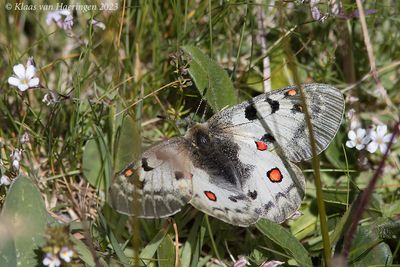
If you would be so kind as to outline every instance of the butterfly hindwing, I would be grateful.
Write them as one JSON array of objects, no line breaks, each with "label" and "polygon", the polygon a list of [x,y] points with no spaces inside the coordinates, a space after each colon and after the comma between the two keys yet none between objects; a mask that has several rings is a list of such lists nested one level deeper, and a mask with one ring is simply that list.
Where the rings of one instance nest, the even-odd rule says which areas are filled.
[{"label": "butterfly hindwing", "polygon": [[[180,138],[176,138],[161,143],[144,152],[138,162],[129,165],[115,177],[110,192],[112,206],[121,213],[132,215],[136,214],[140,217],[147,218],[154,218],[165,217],[176,213],[191,199],[192,191],[192,166],[186,153],[184,139]],[[137,211],[133,209],[135,196],[140,204]]]},{"label": "butterfly hindwing", "polygon": [[[260,141],[268,145],[270,150],[279,150],[290,160],[295,162],[310,159],[312,155],[307,126],[304,119],[304,114],[299,90],[295,86],[291,86],[282,89],[273,91],[256,97],[248,101],[222,111],[218,113],[209,120],[210,128],[217,127],[222,124],[226,130],[231,131],[234,135],[249,138],[255,141]],[[304,89],[306,97],[306,102],[310,112],[318,154],[327,147],[335,135],[339,127],[344,111],[344,101],[343,96],[340,91],[330,85],[320,84],[305,84]]]},{"label": "butterfly hindwing", "polygon": [[275,153],[271,152],[266,149],[262,149],[252,140],[241,137],[235,137],[235,142],[239,144],[240,148],[240,158],[242,162],[253,166],[251,175],[251,179],[247,180],[243,185],[243,190],[254,202],[252,207],[259,214],[260,218],[265,218],[278,223],[281,223],[290,217],[299,208],[305,193],[305,179],[299,168],[295,165],[280,157]]}]

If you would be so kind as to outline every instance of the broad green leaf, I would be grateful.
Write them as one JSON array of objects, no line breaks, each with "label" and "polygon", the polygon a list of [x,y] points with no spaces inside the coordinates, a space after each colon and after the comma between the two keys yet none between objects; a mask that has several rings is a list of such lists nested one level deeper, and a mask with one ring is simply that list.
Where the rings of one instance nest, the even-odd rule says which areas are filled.
[{"label": "broad green leaf", "polygon": [[167,229],[162,228],[147,245],[148,246],[144,247],[139,256],[140,257],[140,261],[142,265],[147,266],[157,251],[157,250],[162,242],[167,232]]},{"label": "broad green leaf", "polygon": [[301,209],[302,216],[301,216],[296,220],[294,220],[290,222],[290,226],[292,234],[297,238],[295,239],[301,240],[306,237],[312,235],[315,231],[317,223],[317,219],[316,215],[312,212],[310,207],[305,208],[307,209]]},{"label": "broad green leaf", "polygon": [[[51,220],[50,220],[40,193],[36,187],[29,178],[20,175],[11,186],[7,195],[1,215],[2,227],[6,227],[2,231],[8,231],[9,235],[7,241],[2,240],[1,245],[4,249],[0,249],[0,266],[12,266],[16,256],[17,266],[36,266],[38,262],[34,250],[44,244],[44,240],[43,236],[47,225]],[[15,252],[11,251],[13,246],[15,247]]]},{"label": "broad green leaf", "polygon": [[119,171],[127,165],[138,157],[140,153],[141,142],[140,135],[140,129],[137,122],[128,115],[123,118],[120,128],[119,127],[116,139],[117,143],[116,148],[117,148],[116,153],[114,170]]},{"label": "broad green leaf", "polygon": [[85,177],[90,184],[96,188],[100,190],[105,191],[108,187],[110,183],[112,170],[111,169],[110,156],[106,145],[104,136],[98,133],[99,138],[91,139],[86,143],[83,155],[83,172]]},{"label": "broad green leaf", "polygon": [[199,229],[203,220],[203,216],[196,216],[195,221],[192,226],[187,239],[183,247],[181,257],[181,266],[184,267],[189,267],[191,262],[191,258],[192,258],[192,262],[196,262],[196,266],[200,255],[196,250],[198,243],[198,235],[200,234]]},{"label": "broad green leaf", "polygon": [[201,95],[203,95],[214,112],[219,112],[222,108],[236,104],[237,100],[232,82],[224,69],[219,65],[208,57],[199,49],[193,46],[185,46],[181,48],[191,56],[189,71],[189,73]]},{"label": "broad green leaf", "polygon": [[374,228],[370,226],[359,226],[355,237],[352,245],[352,249],[349,255],[349,266],[354,267],[360,267],[365,266],[378,265],[387,266],[391,264],[393,256],[389,246],[378,238],[376,233],[372,231]]},{"label": "broad green leaf", "polygon": [[175,265],[175,246],[170,234],[167,234],[164,238],[160,245],[158,249],[158,266],[161,267],[174,267]]},{"label": "broad green leaf", "polygon": [[129,260],[126,256],[123,250],[123,249],[116,238],[112,230],[110,229],[108,229],[108,225],[105,218],[102,213],[99,213],[99,220],[101,224],[102,224],[104,229],[106,229],[111,245],[117,255],[120,262],[123,266],[127,267],[131,266],[129,262]]},{"label": "broad green leaf", "polygon": [[[7,226],[7,222],[2,222],[4,221],[0,220],[0,266],[10,266],[12,267],[17,266],[17,259],[15,243],[12,234],[9,230]],[[5,225],[2,224],[4,223]]]},{"label": "broad green leaf", "polygon": [[348,189],[344,187],[341,188],[337,187],[338,188],[324,188],[323,191],[323,198],[325,202],[346,206],[348,201]]},{"label": "broad green leaf", "polygon": [[261,232],[268,238],[275,243],[280,246],[289,254],[293,257],[300,266],[312,266],[312,264],[309,253],[307,251],[299,241],[287,230],[280,225],[267,220],[260,220],[256,225],[257,229]]},{"label": "broad green leaf", "polygon": [[75,238],[72,235],[70,238],[71,240],[74,244],[74,248],[77,253],[80,256],[78,257],[88,265],[86,266],[94,267],[95,265],[92,254],[91,254],[90,250],[85,243],[80,240]]}]

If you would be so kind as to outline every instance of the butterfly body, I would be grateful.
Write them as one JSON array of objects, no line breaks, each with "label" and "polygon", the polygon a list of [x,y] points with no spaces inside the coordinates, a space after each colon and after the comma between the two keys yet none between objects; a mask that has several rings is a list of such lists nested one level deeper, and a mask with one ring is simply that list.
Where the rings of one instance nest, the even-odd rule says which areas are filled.
[{"label": "butterfly body", "polygon": [[[164,217],[177,213],[187,203],[202,211],[228,223],[241,226],[248,226],[264,218],[280,223],[290,217],[299,207],[304,196],[305,180],[299,168],[293,162],[310,159],[312,154],[299,91],[292,86],[258,96],[240,104],[224,110],[216,114],[206,122],[192,126],[183,137],[178,137],[161,143],[144,152],[139,162],[128,166],[117,177],[111,188],[111,198],[113,206],[120,212],[147,218]],[[312,84],[303,86],[311,116],[318,153],[324,150],[332,140],[340,124],[344,107],[343,96],[338,90],[328,85]],[[131,208],[133,200],[133,190],[137,190],[140,209],[135,212]]]}]

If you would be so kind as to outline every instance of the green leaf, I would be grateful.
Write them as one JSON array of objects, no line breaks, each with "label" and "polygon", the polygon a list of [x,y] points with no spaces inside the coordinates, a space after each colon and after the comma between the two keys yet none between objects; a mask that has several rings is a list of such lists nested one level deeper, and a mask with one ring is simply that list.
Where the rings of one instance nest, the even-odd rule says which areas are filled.
[{"label": "green leaf", "polygon": [[[324,153],[326,157],[332,165],[339,169],[346,169],[346,162],[342,147],[343,143],[343,140],[345,140],[345,135],[344,131],[338,131],[335,137],[327,148]],[[348,156],[352,155],[348,152]]]},{"label": "green leaf", "polygon": [[349,258],[349,266],[354,267],[368,266],[375,265],[381,265],[386,266],[391,264],[393,257],[389,246],[378,238],[376,233],[373,230],[374,228],[370,226],[359,226],[354,240],[352,246],[353,249],[350,251]]},{"label": "green leaf", "polygon": [[86,143],[83,155],[83,173],[88,182],[93,186],[98,189],[104,191],[108,188],[110,183],[112,170],[111,169],[111,162],[108,150],[106,144],[104,136],[98,131],[98,138],[92,139]]},{"label": "green leaf", "polygon": [[104,229],[106,229],[111,245],[113,248],[120,262],[123,266],[127,267],[131,266],[128,258],[125,254],[122,247],[121,246],[115,236],[112,230],[110,229],[108,229],[108,225],[105,218],[102,213],[99,213],[99,220],[101,224],[102,224]]},{"label": "green leaf", "polygon": [[[201,246],[199,247],[198,237],[201,233],[199,230],[204,216],[200,215],[201,216],[196,216],[195,220],[192,226],[187,239],[183,247],[181,257],[181,266],[184,267],[189,267],[192,260],[192,266],[197,266],[197,263],[199,260],[200,255],[199,250],[201,250]],[[203,232],[203,236],[204,238],[204,234]]]},{"label": "green leaf", "polygon": [[222,108],[236,104],[237,100],[232,82],[226,72],[222,67],[202,53],[201,50],[193,46],[185,46],[181,48],[193,58],[190,62],[189,73],[201,95],[203,95],[214,112],[219,112]]},{"label": "green leaf", "polygon": [[268,238],[275,243],[280,246],[289,254],[293,257],[300,266],[312,266],[311,258],[307,251],[299,241],[287,230],[280,225],[267,220],[260,220],[256,225],[257,229],[261,232]]},{"label": "green leaf", "polygon": [[0,221],[0,266],[17,266],[17,259],[15,243],[12,234],[7,227],[7,225],[3,225],[3,223],[8,223]]},{"label": "green leaf", "polygon": [[140,135],[140,129],[137,122],[128,115],[123,118],[123,119],[116,138],[117,142],[117,149],[116,153],[114,170],[119,171],[138,157],[140,153],[141,142]]},{"label": "green leaf", "polygon": [[84,261],[87,265],[88,266],[95,266],[95,262],[94,262],[92,254],[89,249],[84,242],[71,236],[70,238],[71,240],[74,244],[74,248],[77,253],[78,254],[80,259]]},{"label": "green leaf", "polygon": [[174,267],[175,265],[175,246],[170,234],[167,234],[164,238],[160,245],[158,249],[158,266],[161,267]]},{"label": "green leaf", "polygon": [[157,251],[158,248],[162,242],[167,232],[167,229],[164,229],[164,228],[160,230],[149,243],[141,252],[139,256],[141,260],[140,259],[141,264],[146,266],[149,264],[150,260],[154,255]]},{"label": "green leaf", "polygon": [[[1,237],[2,241],[0,245],[2,248],[0,251],[0,266],[37,266],[37,260],[34,250],[43,245],[45,241],[43,237],[47,224],[51,221],[45,207],[43,200],[39,191],[29,178],[20,175],[11,186],[7,195],[1,214],[1,221],[5,224],[2,226],[8,229],[2,229],[9,232],[8,239]],[[13,264],[16,258],[17,265]],[[13,247],[15,247],[15,251],[11,251]]]}]

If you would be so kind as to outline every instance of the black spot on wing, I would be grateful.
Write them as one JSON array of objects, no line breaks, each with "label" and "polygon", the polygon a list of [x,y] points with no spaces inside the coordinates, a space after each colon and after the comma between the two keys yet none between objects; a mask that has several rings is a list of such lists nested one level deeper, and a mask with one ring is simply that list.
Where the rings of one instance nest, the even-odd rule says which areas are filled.
[{"label": "black spot on wing", "polygon": [[264,205],[264,209],[267,211],[270,210],[273,206],[274,208],[274,205],[272,201],[269,201],[268,203]]},{"label": "black spot on wing", "polygon": [[234,196],[236,195],[232,195],[227,198],[233,202],[237,202],[238,200],[242,200],[246,199],[246,196],[244,195],[238,195]]},{"label": "black spot on wing", "polygon": [[245,109],[245,118],[251,121],[257,119],[257,111],[253,104],[254,103],[250,103]]},{"label": "black spot on wing", "polygon": [[147,158],[143,157],[145,158],[142,158],[142,166],[143,170],[147,172],[152,170],[155,168],[153,168],[148,165],[148,161]]},{"label": "black spot on wing", "polygon": [[266,100],[270,106],[271,108],[271,114],[272,114],[279,110],[280,105],[278,101],[274,100],[271,99],[267,97]]},{"label": "black spot on wing", "polygon": [[260,139],[262,141],[266,143],[271,143],[276,141],[273,135],[269,133],[267,133],[263,135]]},{"label": "black spot on wing", "polygon": [[184,178],[184,173],[180,171],[175,171],[174,175],[175,173],[175,178],[176,180],[180,180],[180,179]]},{"label": "black spot on wing", "polygon": [[236,203],[237,201],[237,199],[235,197],[231,196],[229,196],[228,199],[231,200],[231,201]]},{"label": "black spot on wing", "polygon": [[257,198],[257,194],[258,194],[256,190],[253,191],[253,192],[249,190],[248,192],[248,196],[252,199],[255,200]]},{"label": "black spot on wing", "polygon": [[299,104],[294,104],[291,110],[293,114],[294,113],[302,113],[303,111],[303,109],[301,105]]},{"label": "black spot on wing", "polygon": [[243,211],[239,209],[235,209],[235,212],[238,213],[243,213]]}]

